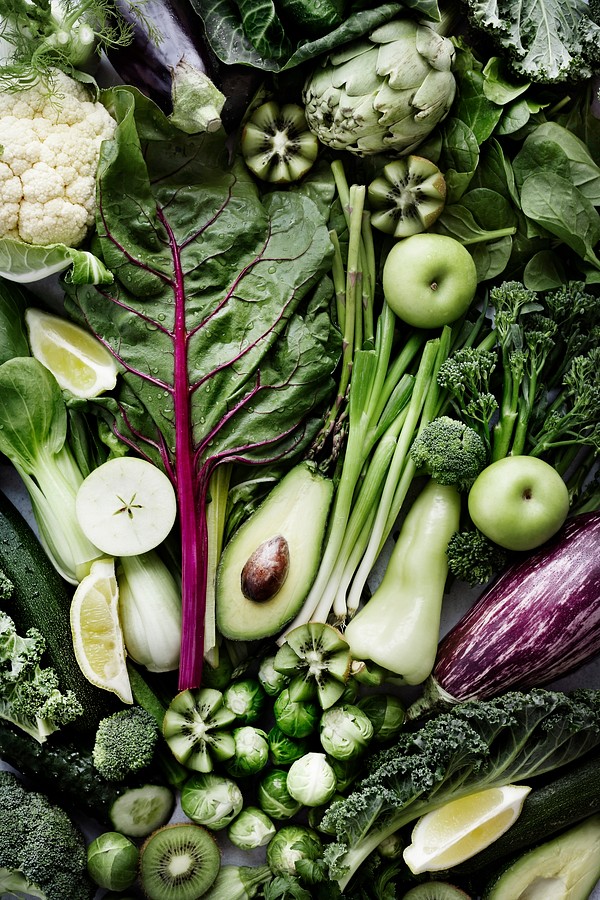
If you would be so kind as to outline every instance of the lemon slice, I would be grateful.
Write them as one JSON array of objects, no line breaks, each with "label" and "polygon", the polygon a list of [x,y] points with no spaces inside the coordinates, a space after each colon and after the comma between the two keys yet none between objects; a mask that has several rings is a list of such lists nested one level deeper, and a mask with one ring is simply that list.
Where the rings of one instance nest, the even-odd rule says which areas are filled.
[{"label": "lemon slice", "polygon": [[91,566],[89,574],[83,578],[76,589],[71,603],[70,618],[75,656],[84,675],[95,686],[113,692],[125,703],[132,703],[133,699],[126,664],[126,652],[118,612],[118,587],[115,575],[114,559],[102,559],[95,561]]},{"label": "lemon slice", "polygon": [[94,469],[84,480],[77,492],[75,504],[77,518],[81,528],[88,539],[106,555],[121,557],[139,555],[153,549],[167,537],[175,521],[177,509],[176,495],[170,480],[158,467],[140,458],[126,456],[111,459]]},{"label": "lemon slice", "polygon": [[80,398],[91,398],[115,387],[118,371],[114,358],[99,340],[76,324],[62,317],[46,312],[32,306],[24,312],[32,355],[48,369],[52,372],[61,388]]},{"label": "lemon slice", "polygon": [[477,792],[450,802],[420,818],[414,827],[410,843],[403,852],[405,863],[414,874],[443,870],[463,862],[491,844],[513,824],[520,814],[524,800],[531,788],[519,785],[508,785]]}]

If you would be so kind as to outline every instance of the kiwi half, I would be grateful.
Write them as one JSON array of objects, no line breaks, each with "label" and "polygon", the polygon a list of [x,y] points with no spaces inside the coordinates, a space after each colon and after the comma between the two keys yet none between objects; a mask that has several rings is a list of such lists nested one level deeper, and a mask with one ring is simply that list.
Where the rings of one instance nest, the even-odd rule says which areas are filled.
[{"label": "kiwi half", "polygon": [[175,823],[164,826],[151,834],[142,846],[140,853],[140,878],[143,891],[150,900],[195,900],[203,895],[211,886],[216,879],[221,865],[220,851],[213,837],[207,829],[191,823]]},{"label": "kiwi half", "polygon": [[349,646],[339,631],[330,625],[316,622],[312,622],[294,628],[286,636],[286,642],[276,653],[273,663],[275,670],[291,679],[288,688],[292,701],[300,702],[317,697],[322,708],[326,709],[333,705],[344,693],[349,676],[352,659]]},{"label": "kiwi half", "polygon": [[288,183],[300,180],[311,168],[318,154],[318,140],[308,127],[303,108],[296,104],[285,104],[281,106],[273,101],[268,101],[257,108],[244,125],[241,138],[241,148],[244,159],[251,172],[263,181],[274,183]]},{"label": "kiwi half", "polygon": [[406,237],[424,231],[432,225],[444,209],[446,194],[446,182],[437,165],[429,160],[414,154],[384,165],[381,175],[368,185],[368,198],[371,209],[371,224],[377,229],[398,238]]}]

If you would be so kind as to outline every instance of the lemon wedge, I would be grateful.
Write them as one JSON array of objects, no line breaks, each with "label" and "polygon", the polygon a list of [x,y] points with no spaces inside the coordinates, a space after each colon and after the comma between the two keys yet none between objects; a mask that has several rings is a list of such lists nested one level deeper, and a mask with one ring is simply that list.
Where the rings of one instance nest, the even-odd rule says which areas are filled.
[{"label": "lemon wedge", "polygon": [[494,842],[514,823],[520,814],[525,799],[531,788],[520,785],[506,785],[496,788],[492,788],[464,796],[428,813],[418,820],[412,832],[411,843],[403,852],[404,860],[411,871],[415,874],[446,869],[465,861]]},{"label": "lemon wedge", "polygon": [[97,687],[113,692],[125,703],[133,703],[133,698],[126,663],[126,652],[118,612],[118,588],[115,572],[115,563],[113,558],[102,558],[92,563],[89,574],[84,577],[76,589],[71,604],[70,619],[74,650],[77,661],[85,677]]},{"label": "lemon wedge", "polygon": [[25,313],[25,318],[32,355],[48,369],[52,372],[61,388],[80,398],[91,398],[115,387],[118,371],[117,365],[113,357],[100,341],[78,325],[60,316],[49,313],[34,307],[29,307]]}]

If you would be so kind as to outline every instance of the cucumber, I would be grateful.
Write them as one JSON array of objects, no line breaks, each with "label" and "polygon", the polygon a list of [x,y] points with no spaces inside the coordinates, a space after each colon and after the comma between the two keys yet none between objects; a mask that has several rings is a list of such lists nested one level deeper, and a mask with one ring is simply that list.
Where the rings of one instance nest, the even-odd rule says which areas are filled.
[{"label": "cucumber", "polygon": [[572,766],[560,776],[532,790],[526,798],[520,816],[510,829],[485,850],[451,870],[452,875],[488,875],[490,870],[502,864],[505,860],[549,839],[554,835],[600,811],[600,753],[595,751]]},{"label": "cucumber", "polygon": [[70,618],[71,596],[66,584],[53,567],[35,533],[26,520],[6,496],[0,490],[0,569],[12,582],[14,591],[5,611],[13,619],[19,633],[24,634],[31,626],[40,630],[46,642],[44,665],[55,668],[62,691],[72,689],[83,708],[83,715],[64,729],[95,730],[98,720],[121,707],[111,694],[93,686],[84,676],[76,661],[71,639]]},{"label": "cucumber", "polygon": [[85,746],[81,740],[76,743],[55,737],[41,744],[29,735],[0,720],[0,758],[33,782],[37,789],[73,812],[88,816],[102,825],[132,837],[143,837],[167,821],[172,814],[175,800],[173,791],[159,781],[159,776],[153,771],[145,774],[148,779],[156,779],[156,783],[140,780],[121,782],[110,782],[103,778],[93,765],[92,745]]}]

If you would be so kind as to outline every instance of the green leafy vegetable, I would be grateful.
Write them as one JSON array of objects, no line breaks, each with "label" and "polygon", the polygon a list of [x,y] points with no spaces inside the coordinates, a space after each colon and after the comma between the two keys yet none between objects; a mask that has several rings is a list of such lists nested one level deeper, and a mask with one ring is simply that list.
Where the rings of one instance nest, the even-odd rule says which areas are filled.
[{"label": "green leafy vegetable", "polygon": [[[41,742],[63,725],[73,721],[84,712],[73,691],[61,692],[57,674],[53,668],[41,666],[46,644],[42,634],[36,629],[29,629],[25,636],[19,635],[10,616],[0,610],[0,718],[6,719]],[[0,572],[0,600],[4,604],[10,601],[11,583]]]},{"label": "green leafy vegetable", "polygon": [[433,718],[413,733],[404,733],[393,746],[366,760],[367,775],[344,800],[334,802],[324,817],[322,827],[335,833],[335,841],[326,847],[324,857],[329,866],[330,877],[337,880],[343,890],[360,866],[385,838],[407,823],[453,799],[487,788],[522,781],[555,769],[582,756],[600,742],[600,694],[596,691],[576,691],[571,695],[538,689],[528,693],[512,692],[485,702],[468,701],[454,707],[452,711]]},{"label": "green leafy vegetable", "polygon": [[76,584],[83,567],[101,553],[85,537],[78,523],[75,511],[75,497],[83,478],[67,439],[68,416],[66,403],[56,379],[42,364],[32,357],[15,357],[0,365],[0,450],[13,464],[23,481],[30,497],[42,544],[55,567],[67,581]]},{"label": "green leafy vegetable", "polygon": [[[278,3],[273,0],[191,0],[192,6],[203,21],[209,43],[219,59],[227,64],[240,63],[266,71],[276,72],[292,69],[330,50],[365,34],[403,12],[407,7],[413,9],[423,17],[438,21],[440,17],[437,0],[410,0],[406,3],[384,3],[373,8],[359,9],[348,16],[343,23],[315,39],[308,36],[298,42],[298,26],[290,26],[288,34],[274,25],[274,19],[277,15]],[[267,24],[271,26],[271,33],[266,30]]]},{"label": "green leafy vegetable", "polygon": [[590,18],[589,4],[584,0],[521,0],[515,2],[508,0],[467,0],[466,7],[468,16],[472,22],[490,36],[501,51],[514,71],[529,79],[547,83],[589,78],[600,60],[600,26]]},{"label": "green leafy vegetable", "polygon": [[116,433],[124,442],[163,468],[177,489],[182,551],[183,624],[180,687],[199,684],[202,665],[206,600],[213,587],[207,576],[208,534],[207,513],[215,468],[231,462],[258,466],[298,455],[317,429],[316,411],[334,387],[331,378],[339,353],[339,338],[330,318],[331,283],[324,277],[330,266],[332,249],[324,214],[304,191],[268,193],[262,200],[245,169],[229,168],[225,161],[224,134],[188,136],[174,128],[152,103],[134,91],[118,87],[106,96],[118,122],[115,141],[108,144],[99,171],[98,245],[106,263],[116,274],[114,286],[104,290],[81,286],[70,291],[71,308],[112,351],[125,371],[118,401],[107,400]]},{"label": "green leafy vegetable", "polygon": [[89,251],[74,248],[61,244],[35,245],[5,237],[0,240],[0,276],[15,282],[30,283],[63,271],[72,265],[71,271],[66,275],[67,280],[76,283],[106,284],[112,282],[113,278],[112,274],[100,260]]}]

